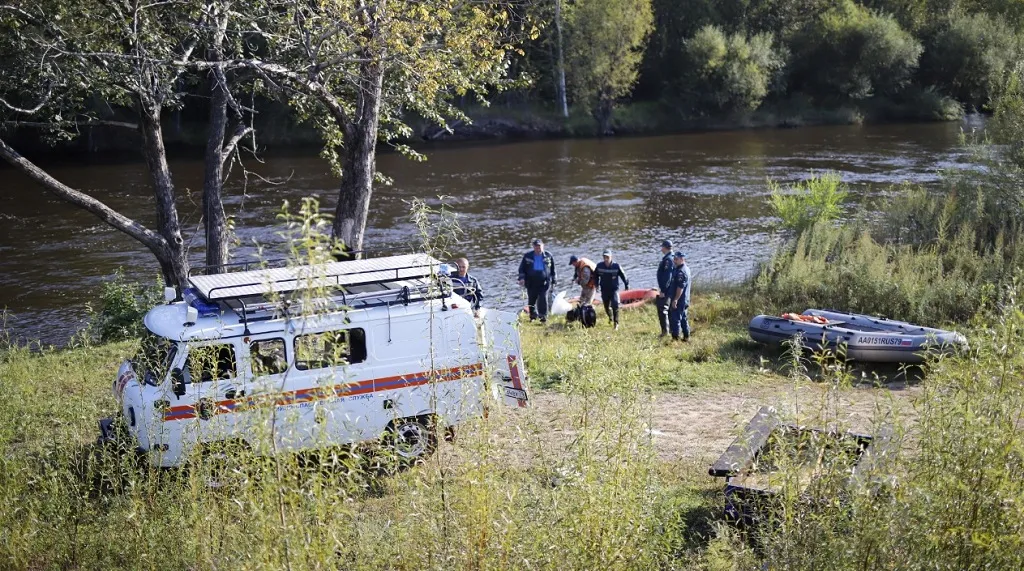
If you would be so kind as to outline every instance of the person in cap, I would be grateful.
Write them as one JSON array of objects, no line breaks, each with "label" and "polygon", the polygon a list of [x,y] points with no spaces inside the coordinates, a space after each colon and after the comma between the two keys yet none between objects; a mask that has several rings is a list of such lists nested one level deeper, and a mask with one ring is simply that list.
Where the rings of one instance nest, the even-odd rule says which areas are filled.
[{"label": "person in cap", "polygon": [[597,278],[597,284],[600,286],[603,304],[610,321],[614,322],[614,328],[618,330],[619,322],[619,282],[621,281],[625,289],[629,288],[627,278],[619,264],[613,261],[611,250],[606,249],[602,254],[603,260],[595,266],[595,271]]},{"label": "person in cap", "polygon": [[544,250],[544,245],[541,239],[533,239],[533,250],[524,254],[518,269],[518,284],[527,289],[530,320],[540,319],[541,323],[546,323],[548,311],[548,291],[556,282],[555,262],[552,255]]},{"label": "person in cap", "polygon": [[661,252],[663,257],[660,262],[657,271],[657,280],[659,291],[656,299],[656,303],[661,331],[660,336],[665,337],[669,331],[669,308],[671,301],[669,296],[673,273],[675,268],[672,255],[672,242],[668,240],[664,240],[661,245]]},{"label": "person in cap", "polygon": [[684,254],[677,250],[673,255],[674,270],[671,283],[670,296],[670,331],[674,340],[679,340],[681,332],[683,341],[689,341],[690,331],[688,320],[688,309],[690,304],[691,276],[689,268],[686,263]]},{"label": "person in cap", "polygon": [[596,264],[592,261],[586,258],[580,258],[574,255],[570,257],[569,265],[575,268],[574,282],[582,287],[579,299],[580,306],[592,304],[596,286]]},{"label": "person in cap", "polygon": [[469,264],[467,258],[460,258],[454,261],[457,269],[450,277],[452,282],[453,292],[467,300],[470,304],[475,313],[479,311],[483,297],[483,292],[478,280],[473,276],[468,274]]}]

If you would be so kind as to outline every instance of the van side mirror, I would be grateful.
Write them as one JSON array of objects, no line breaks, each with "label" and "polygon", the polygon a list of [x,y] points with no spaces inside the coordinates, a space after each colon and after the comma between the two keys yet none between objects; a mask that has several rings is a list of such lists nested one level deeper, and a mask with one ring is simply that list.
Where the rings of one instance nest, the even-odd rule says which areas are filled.
[{"label": "van side mirror", "polygon": [[186,391],[184,376],[182,370],[179,368],[174,368],[171,372],[171,378],[172,392],[179,397],[185,395]]}]

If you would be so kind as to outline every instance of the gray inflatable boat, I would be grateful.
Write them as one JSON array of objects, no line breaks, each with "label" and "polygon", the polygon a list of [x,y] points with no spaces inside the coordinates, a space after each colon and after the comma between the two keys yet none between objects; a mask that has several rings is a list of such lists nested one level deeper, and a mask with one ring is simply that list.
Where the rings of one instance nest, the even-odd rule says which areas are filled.
[{"label": "gray inflatable boat", "polygon": [[754,340],[772,346],[778,346],[798,334],[802,334],[804,348],[812,350],[826,349],[836,351],[842,347],[848,359],[867,362],[918,363],[924,361],[925,353],[934,351],[951,352],[967,343],[963,335],[953,331],[930,328],[890,319],[825,310],[809,309],[799,315],[785,314],[781,316],[758,315],[750,322],[749,333]]}]

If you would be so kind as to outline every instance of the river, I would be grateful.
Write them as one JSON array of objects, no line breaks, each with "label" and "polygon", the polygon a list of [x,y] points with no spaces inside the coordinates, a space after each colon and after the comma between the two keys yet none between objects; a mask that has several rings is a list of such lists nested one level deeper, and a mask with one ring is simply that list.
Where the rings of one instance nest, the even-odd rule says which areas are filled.
[{"label": "river", "polygon": [[[542,237],[557,260],[561,287],[568,281],[568,258],[572,253],[598,259],[603,248],[611,248],[636,287],[653,286],[661,239],[671,239],[686,253],[697,283],[741,279],[770,254],[777,240],[766,203],[768,178],[788,184],[816,171],[836,170],[851,188],[850,214],[864,205],[870,209],[897,183],[940,184],[940,170],[966,167],[967,155],[958,145],[960,133],[980,126],[976,119],[950,123],[812,127],[796,129],[716,132],[650,137],[543,141],[422,148],[429,160],[416,163],[394,153],[380,154],[377,168],[395,181],[391,186],[377,187],[372,201],[366,240],[368,249],[401,254],[416,249],[419,241],[407,203],[418,196],[436,205],[441,194],[459,215],[465,238],[455,253],[468,257],[492,304],[513,308],[521,303],[514,275],[518,261],[533,237]],[[9,168],[0,170],[0,308],[6,307],[6,330],[15,338],[62,345],[84,322],[89,304],[95,308],[100,287],[121,266],[130,279],[156,283],[158,267],[151,255],[138,244],[90,216],[52,197],[19,173]],[[264,157],[264,163],[249,161],[252,177],[233,176],[226,191],[225,209],[235,220],[238,258],[252,257],[257,243],[265,245],[270,256],[280,242],[281,223],[275,217],[285,199],[296,205],[304,196],[319,195],[325,210],[333,210],[337,183],[325,162],[313,154]],[[122,162],[46,164],[58,179],[149,225],[153,219],[153,201],[144,164],[127,159]],[[200,220],[202,162],[195,159],[176,159],[170,165],[183,195],[179,211],[196,261],[203,259]]]}]

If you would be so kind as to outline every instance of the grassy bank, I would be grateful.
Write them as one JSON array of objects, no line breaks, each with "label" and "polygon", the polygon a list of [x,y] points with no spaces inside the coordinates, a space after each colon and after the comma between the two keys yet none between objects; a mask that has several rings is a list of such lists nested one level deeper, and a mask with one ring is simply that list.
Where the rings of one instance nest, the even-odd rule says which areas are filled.
[{"label": "grassy bank", "polygon": [[650,308],[623,314],[623,328],[616,332],[602,321],[593,331],[568,328],[557,319],[547,327],[523,324],[523,345],[535,392],[533,406],[525,411],[501,410],[462,429],[455,444],[444,444],[424,465],[387,475],[361,455],[297,456],[247,460],[228,489],[207,487],[207,465],[165,472],[139,469],[93,446],[97,419],[116,409],[109,387],[119,360],[134,350],[131,342],[40,353],[14,347],[0,352],[0,501],[11,508],[0,513],[0,566],[13,569],[96,568],[166,569],[232,567],[250,568],[441,569],[525,568],[592,569],[715,568],[743,555],[743,548],[721,524],[721,484],[707,477],[706,467],[734,436],[735,428],[762,404],[774,404],[810,418],[826,410],[855,410],[864,423],[890,398],[886,389],[854,388],[789,374],[783,356],[761,350],[746,338],[747,302],[738,292],[698,293],[693,306],[694,341],[686,345],[658,340],[656,315]]}]

